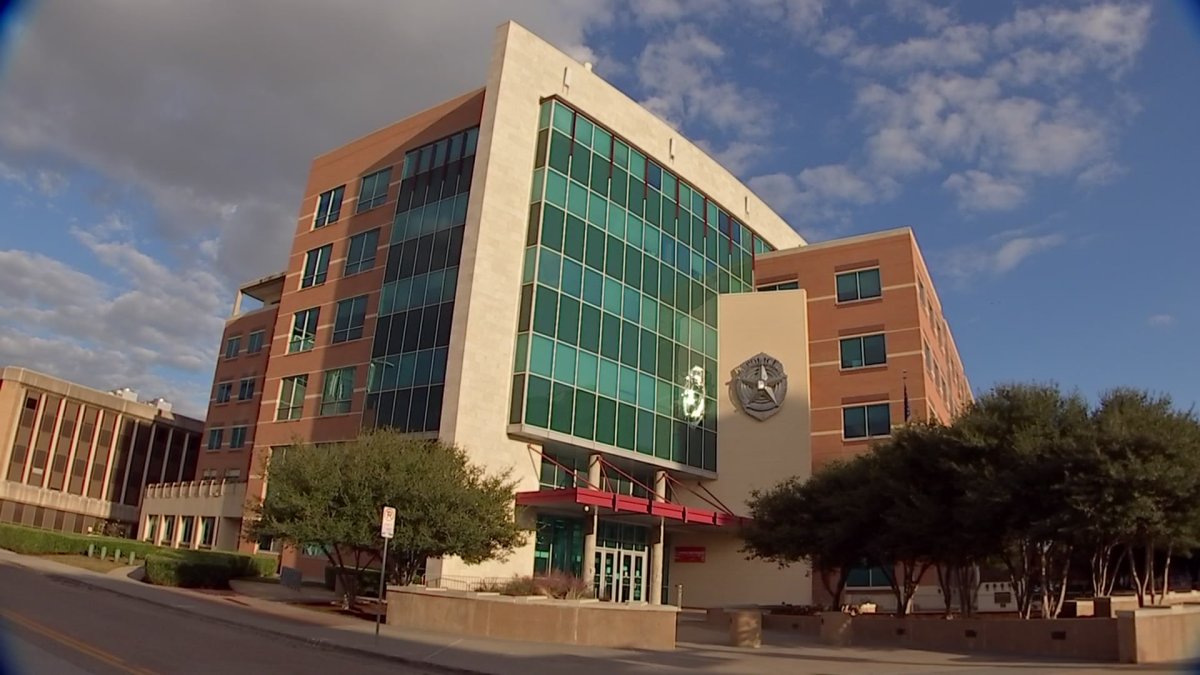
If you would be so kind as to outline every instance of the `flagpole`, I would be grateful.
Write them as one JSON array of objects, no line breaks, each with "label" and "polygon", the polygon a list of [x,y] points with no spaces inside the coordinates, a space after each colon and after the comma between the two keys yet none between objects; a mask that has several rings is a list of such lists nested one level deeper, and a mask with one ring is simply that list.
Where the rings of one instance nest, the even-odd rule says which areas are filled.
[{"label": "flagpole", "polygon": [[909,399],[907,389],[907,370],[902,370],[903,396],[903,412],[904,420],[906,424],[909,422],[911,414]]}]

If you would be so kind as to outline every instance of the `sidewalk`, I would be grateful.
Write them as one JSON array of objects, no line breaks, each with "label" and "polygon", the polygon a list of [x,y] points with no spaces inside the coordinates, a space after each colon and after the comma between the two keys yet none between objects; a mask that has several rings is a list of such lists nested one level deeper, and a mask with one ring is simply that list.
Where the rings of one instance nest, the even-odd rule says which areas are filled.
[{"label": "sidewalk", "polygon": [[[949,654],[893,649],[831,648],[787,634],[767,633],[762,649],[746,650],[715,645],[722,633],[690,620],[681,622],[677,650],[657,652],[506,641],[383,628],[382,636],[375,638],[372,623],[360,619],[306,609],[279,601],[228,592],[206,592],[151,586],[118,574],[101,574],[34,557],[25,557],[0,549],[0,564],[15,564],[74,583],[191,614],[199,618],[231,624],[278,639],[282,638],[451,673],[482,673],[490,675],[526,675],[531,672],[609,675],[616,673],[808,673],[830,675],[870,672],[874,675],[929,673],[965,674],[1018,673],[1088,673],[1105,672],[1174,673],[1176,669],[1108,665],[1021,661],[1000,657]],[[286,597],[280,590],[262,589],[264,594]]]}]

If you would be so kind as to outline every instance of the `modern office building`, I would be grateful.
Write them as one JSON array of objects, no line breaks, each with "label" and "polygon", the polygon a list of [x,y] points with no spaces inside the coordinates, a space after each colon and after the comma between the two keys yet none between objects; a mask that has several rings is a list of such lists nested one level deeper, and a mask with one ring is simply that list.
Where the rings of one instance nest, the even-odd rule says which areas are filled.
[{"label": "modern office building", "polygon": [[203,422],[175,414],[167,401],[138,402],[136,393],[127,388],[107,393],[21,368],[7,367],[0,370],[0,456],[4,473],[0,482],[0,521],[77,533],[106,531],[132,534],[137,526],[139,508],[146,484],[191,480],[197,465]]},{"label": "modern office building", "polygon": [[[809,246],[786,222],[704,151],[594,73],[514,23],[499,27],[485,86],[372,133],[313,160],[285,273],[247,288],[267,306],[228,323],[200,470],[243,471],[250,501],[270,489],[262,468],[273,447],[349,440],[365,428],[385,426],[457,444],[488,470],[513,472],[518,518],[537,534],[505,560],[470,566],[457,559],[429,560],[427,582],[451,587],[555,569],[592,579],[601,598],[659,603],[684,587],[688,606],[749,602],[809,602],[813,588],[805,570],[745,560],[737,530],[751,492],[790,476],[808,477],[817,463],[860,450],[903,420],[905,381],[913,414],[953,415],[949,395],[933,399],[914,328],[929,332],[946,380],[962,377],[941,315],[919,316],[918,285],[937,303],[909,230]],[[262,354],[226,359],[232,339],[262,333]],[[209,508],[219,498],[188,495],[157,507],[162,513]],[[283,563],[319,577],[326,561],[285,550]],[[233,400],[245,381],[256,382],[246,403]]]}]

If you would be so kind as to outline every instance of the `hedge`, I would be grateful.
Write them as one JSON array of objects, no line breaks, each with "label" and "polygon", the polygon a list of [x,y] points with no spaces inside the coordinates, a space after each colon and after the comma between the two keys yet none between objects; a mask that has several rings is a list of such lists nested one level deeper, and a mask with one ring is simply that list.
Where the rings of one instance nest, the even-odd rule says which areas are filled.
[{"label": "hedge", "polygon": [[20,554],[35,555],[58,554],[86,554],[90,545],[94,546],[97,552],[103,547],[107,547],[110,555],[119,548],[125,556],[132,551],[139,559],[164,548],[130,539],[59,532],[4,523],[0,523],[0,547]]},{"label": "hedge", "polygon": [[139,559],[145,560],[148,581],[157,585],[226,588],[231,578],[274,576],[277,566],[277,557],[264,555],[254,556],[223,552],[174,549],[128,539],[67,533],[0,523],[0,548],[28,555],[67,554],[86,554],[90,545],[98,552],[106,546],[111,557],[118,548],[125,557],[131,552]]},{"label": "hedge", "polygon": [[228,588],[230,579],[251,577],[274,576],[278,560],[268,556],[252,556],[220,552],[174,549],[153,553],[145,558],[146,579],[156,585],[192,588]]}]

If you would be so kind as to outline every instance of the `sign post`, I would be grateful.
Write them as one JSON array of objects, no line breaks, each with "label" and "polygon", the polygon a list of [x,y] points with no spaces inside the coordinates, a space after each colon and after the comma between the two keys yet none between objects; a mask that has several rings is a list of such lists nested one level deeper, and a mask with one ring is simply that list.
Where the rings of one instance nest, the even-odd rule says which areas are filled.
[{"label": "sign post", "polygon": [[396,508],[384,506],[382,511],[381,528],[381,535],[384,540],[376,613],[375,632],[376,639],[379,634],[381,617],[380,613],[383,609],[385,596],[385,584],[387,569],[387,557],[390,541],[394,536],[396,513]]}]

